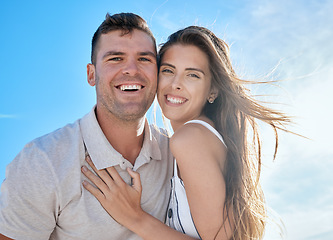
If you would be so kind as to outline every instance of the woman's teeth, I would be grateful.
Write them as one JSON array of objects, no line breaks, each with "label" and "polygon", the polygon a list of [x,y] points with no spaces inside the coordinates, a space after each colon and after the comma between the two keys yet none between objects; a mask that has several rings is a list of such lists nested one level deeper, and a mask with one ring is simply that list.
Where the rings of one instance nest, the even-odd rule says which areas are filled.
[{"label": "woman's teeth", "polygon": [[185,99],[183,98],[169,97],[168,95],[167,100],[168,101],[174,104],[180,104],[185,102]]}]

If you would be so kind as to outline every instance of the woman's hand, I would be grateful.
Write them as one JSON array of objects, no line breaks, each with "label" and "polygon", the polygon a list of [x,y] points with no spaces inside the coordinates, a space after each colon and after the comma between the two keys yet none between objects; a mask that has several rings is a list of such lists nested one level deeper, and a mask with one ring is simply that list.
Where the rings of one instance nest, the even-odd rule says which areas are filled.
[{"label": "woman's hand", "polygon": [[134,224],[140,219],[144,212],[143,211],[140,204],[141,198],[142,187],[139,173],[135,172],[128,167],[127,170],[132,179],[133,186],[128,185],[121,177],[114,167],[110,167],[102,170],[97,170],[88,155],[85,159],[98,176],[94,174],[85,166],[82,167],[82,173],[97,187],[95,187],[86,181],[83,181],[83,186],[93,195],[94,195],[103,207],[117,222],[128,228],[134,227],[131,225]]},{"label": "woman's hand", "polygon": [[94,195],[108,213],[112,217],[119,223],[146,240],[165,239],[189,240],[190,239],[194,239],[169,227],[151,215],[143,211],[140,205],[142,187],[139,174],[128,168],[127,170],[132,179],[132,187],[125,183],[113,166],[102,170],[97,170],[93,164],[89,156],[85,159],[98,176],[84,166],[82,168],[83,173],[96,187],[86,181],[83,181],[83,186],[93,195]]}]

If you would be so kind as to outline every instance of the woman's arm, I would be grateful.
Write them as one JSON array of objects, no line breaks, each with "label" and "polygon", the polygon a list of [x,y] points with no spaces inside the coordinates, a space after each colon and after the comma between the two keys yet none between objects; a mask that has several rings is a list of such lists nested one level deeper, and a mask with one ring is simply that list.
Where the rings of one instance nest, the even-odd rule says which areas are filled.
[{"label": "woman's arm", "polygon": [[[202,239],[230,239],[233,233],[234,227],[232,213],[231,209],[224,209],[226,193],[226,184],[223,175],[223,171],[227,150],[223,143],[210,131],[202,125],[196,124],[186,124],[176,131],[172,137],[170,143],[170,148],[176,159],[179,170],[179,174],[184,184],[193,220],[198,231]],[[227,213],[229,213],[229,219],[227,219]]]},{"label": "woman's arm", "polygon": [[86,159],[88,163],[97,174],[97,176],[84,166],[82,167],[82,171],[87,178],[98,187],[96,188],[85,180],[82,185],[92,194],[96,197],[106,211],[119,223],[146,240],[152,239],[153,240],[158,239],[163,240],[176,239],[174,240],[181,239],[187,240],[194,239],[171,228],[149,214],[142,210],[140,203],[141,197],[142,185],[141,187],[140,175],[128,168],[127,170],[129,174],[133,179],[133,185],[131,186],[125,183],[113,166],[103,170],[97,170],[88,156]]}]

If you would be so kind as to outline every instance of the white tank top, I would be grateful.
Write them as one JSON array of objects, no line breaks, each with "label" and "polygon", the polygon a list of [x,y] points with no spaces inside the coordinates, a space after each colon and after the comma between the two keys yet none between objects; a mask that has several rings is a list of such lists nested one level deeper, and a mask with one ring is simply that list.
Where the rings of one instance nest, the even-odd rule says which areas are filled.
[{"label": "white tank top", "polygon": [[[182,180],[178,176],[178,172],[176,158],[174,161],[174,175],[171,181],[171,192],[166,220],[166,224],[172,228],[178,231],[195,238],[201,239],[201,238],[194,224],[187,199],[186,194],[185,188]],[[197,123],[203,125],[216,135],[221,141],[225,146],[222,136],[209,124],[201,120],[192,120],[185,123],[185,124],[190,123]]]}]

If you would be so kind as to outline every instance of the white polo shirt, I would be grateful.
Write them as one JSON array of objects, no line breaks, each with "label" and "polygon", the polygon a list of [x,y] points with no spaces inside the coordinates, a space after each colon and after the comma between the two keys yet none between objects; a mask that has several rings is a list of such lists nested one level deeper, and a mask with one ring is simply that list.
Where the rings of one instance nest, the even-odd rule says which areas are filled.
[{"label": "white polo shirt", "polygon": [[143,146],[134,166],[111,146],[104,135],[96,119],[94,107],[90,113],[75,122],[42,137],[38,138],[27,144],[14,160],[6,168],[6,178],[1,187],[0,204],[0,233],[14,239],[88,239],[92,240],[115,239],[140,239],[140,238],[114,221],[90,193],[82,187],[82,182],[85,178],[81,171],[81,166],[86,165],[85,158],[85,146],[95,165],[99,169],[114,166],[126,182],[130,184],[130,177],[126,171],[127,166],[140,173],[143,189],[141,203],[143,209],[164,222],[170,191],[170,180],[172,176],[172,156],[169,150],[168,138],[146,122],[145,129],[145,136]]}]

